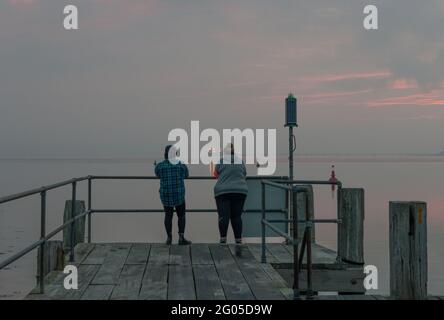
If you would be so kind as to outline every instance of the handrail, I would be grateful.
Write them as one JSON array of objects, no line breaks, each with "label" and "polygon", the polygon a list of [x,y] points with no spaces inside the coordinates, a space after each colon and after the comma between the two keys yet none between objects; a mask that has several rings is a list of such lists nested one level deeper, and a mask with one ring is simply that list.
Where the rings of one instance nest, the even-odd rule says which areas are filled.
[{"label": "handrail", "polygon": [[[0,270],[11,264],[38,247],[40,247],[41,252],[39,262],[40,269],[39,276],[40,292],[44,293],[44,283],[43,279],[44,275],[43,264],[44,251],[46,242],[60,232],[71,225],[70,240],[70,262],[74,261],[74,230],[76,221],[84,216],[88,216],[88,242],[91,242],[91,217],[92,213],[117,213],[163,212],[163,209],[92,209],[92,180],[156,180],[160,178],[153,176],[118,176],[90,175],[86,176],[74,178],[49,185],[6,196],[0,198],[0,204],[2,204],[39,194],[41,198],[41,208],[40,239],[0,263]],[[47,234],[45,229],[46,221],[46,192],[52,190],[69,185],[72,185],[72,205],[71,210],[74,216],[75,209],[76,191],[77,183],[88,180],[88,209],[68,220],[54,230]],[[261,177],[263,176],[248,176],[246,180],[285,180],[286,176]],[[207,176],[192,176],[185,179],[188,180],[215,180],[215,177]],[[189,212],[216,212],[216,209],[188,209]],[[286,212],[282,209],[267,209],[267,212]],[[246,212],[261,212],[261,210],[246,210]]]},{"label": "handrail", "polygon": [[3,197],[0,198],[0,204],[1,204],[15,200],[16,200],[30,196],[61,187],[71,184],[75,182],[80,182],[89,179],[89,175],[84,177],[74,178],[50,185],[37,188],[29,190],[24,192],[18,193]]},{"label": "handrail", "polygon": [[[96,209],[92,208],[92,180],[158,180],[157,176],[119,176],[89,175],[87,176],[74,178],[49,185],[14,194],[0,198],[0,204],[5,203],[39,194],[41,198],[41,208],[40,239],[0,263],[0,270],[11,264],[39,246],[41,251],[39,262],[40,269],[39,276],[40,292],[44,293],[44,274],[43,261],[45,246],[46,242],[60,232],[71,225],[70,236],[70,262],[74,262],[74,236],[75,222],[80,219],[86,216],[88,217],[88,242],[91,242],[91,215],[94,213],[122,213],[163,212],[163,209]],[[293,209],[294,215],[293,219],[267,220],[265,214],[267,212],[287,212],[287,209],[265,209],[265,185],[284,189],[288,191],[293,190],[293,185],[300,184],[338,185],[338,210],[339,208],[339,196],[342,186],[341,182],[320,181],[306,180],[289,180],[284,176],[248,176],[246,180],[260,180],[262,187],[262,208],[245,210],[245,212],[262,212],[262,237],[263,241],[262,258],[262,262],[265,262],[265,228],[266,226],[285,238],[296,248],[295,265],[295,270],[299,270],[298,256],[297,251],[298,242],[297,231],[297,225],[299,221],[297,217],[297,211]],[[46,192],[52,190],[68,185],[72,185],[72,195],[71,210],[73,217],[66,221],[61,225],[50,232],[46,233]],[[74,217],[77,183],[88,180],[88,209]],[[341,218],[335,219],[311,219],[307,216],[305,221],[301,220],[300,222],[305,224],[306,234],[303,236],[307,246],[307,260],[311,261],[311,248],[310,239],[306,240],[307,234],[307,230],[311,230],[312,223],[341,223]],[[291,237],[272,225],[275,222],[293,222],[293,236]],[[215,180],[216,178],[209,176],[193,176],[185,179],[189,180]],[[188,209],[189,212],[216,212],[216,209]],[[298,291],[298,283],[294,288]],[[294,207],[297,201],[293,201]],[[302,257],[303,251],[300,252]],[[340,254],[338,250],[338,258]]]},{"label": "handrail", "polygon": [[[302,268],[302,264],[305,248],[307,249],[307,298],[309,299],[313,296],[312,285],[312,258],[311,237],[313,224],[318,223],[331,223],[340,224],[342,221],[340,214],[342,182],[338,181],[293,180],[284,179],[282,180],[275,180],[271,181],[261,180],[262,214],[261,224],[262,226],[262,239],[261,262],[266,263],[266,241],[265,232],[267,227],[279,235],[285,238],[293,247],[293,299],[300,299],[299,280],[299,273]],[[300,190],[293,185],[338,185],[338,190],[337,219],[314,219],[309,216],[308,208],[305,209],[305,220],[299,220],[297,210],[297,193],[306,191]],[[293,198],[293,217],[290,219],[266,219],[266,202],[265,198],[266,192],[264,187],[267,186],[286,190]],[[271,224],[274,223],[288,223],[292,222],[293,231],[293,235],[288,235]],[[304,224],[304,233],[300,253],[299,252],[298,223]],[[340,233],[338,228],[338,255],[337,260],[341,262],[341,253],[339,249],[340,238]],[[308,201],[305,205],[308,206]]]}]

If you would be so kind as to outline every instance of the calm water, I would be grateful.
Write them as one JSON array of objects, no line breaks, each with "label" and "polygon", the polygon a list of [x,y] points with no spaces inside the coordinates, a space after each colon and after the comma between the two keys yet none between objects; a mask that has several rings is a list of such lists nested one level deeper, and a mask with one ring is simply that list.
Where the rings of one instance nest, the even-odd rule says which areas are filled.
[{"label": "calm water", "polygon": [[[444,294],[444,252],[442,248],[444,243],[444,157],[347,157],[303,157],[296,160],[295,177],[302,179],[328,179],[331,164],[336,164],[336,174],[346,187],[365,187],[365,250],[366,264],[377,265],[379,273],[379,289],[373,293],[388,293],[388,201],[393,200],[420,200],[428,202],[429,294]],[[6,195],[73,177],[88,175],[151,175],[153,170],[152,160],[145,161],[110,161],[40,160],[36,161],[0,160],[0,196]],[[0,205],[0,261],[4,259],[38,239],[40,227],[39,196]],[[161,214],[99,214],[93,217],[93,242],[164,241],[164,234]],[[151,181],[94,181],[93,194],[94,208],[161,208],[158,198],[158,183]],[[36,256],[35,250],[0,273],[0,299],[22,298],[35,284]],[[215,214],[189,213],[187,217],[187,233],[193,242],[212,242],[218,240],[217,221]],[[213,181],[188,181],[187,186],[187,206],[195,208],[214,208],[212,193]],[[48,211],[47,230],[50,231],[62,223],[64,200],[70,197],[70,187],[48,192],[47,205]],[[316,218],[336,217],[336,203],[328,187],[317,187],[315,191],[315,206]],[[323,225],[316,228],[317,242],[335,249],[336,225]],[[208,175],[207,167],[190,167],[190,174],[195,175]],[[78,185],[78,199],[86,199],[86,182]],[[281,163],[276,174],[286,175],[286,166]]]}]

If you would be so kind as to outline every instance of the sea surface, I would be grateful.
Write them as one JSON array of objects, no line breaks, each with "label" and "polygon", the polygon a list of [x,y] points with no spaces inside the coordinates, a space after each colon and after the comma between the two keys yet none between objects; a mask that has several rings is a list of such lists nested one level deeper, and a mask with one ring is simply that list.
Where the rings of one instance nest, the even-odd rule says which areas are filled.
[{"label": "sea surface", "polygon": [[[345,187],[361,187],[365,189],[365,263],[378,267],[378,289],[368,292],[375,294],[387,294],[389,290],[389,256],[388,227],[389,201],[408,200],[427,201],[429,293],[444,295],[444,156],[365,156],[298,156],[295,160],[295,179],[327,180],[330,175],[331,165],[335,165],[336,175]],[[0,197],[79,176],[94,175],[153,175],[153,159],[0,159]],[[119,213],[93,215],[92,232],[94,242],[156,242],[165,241],[162,213]],[[38,239],[40,230],[40,208],[39,195],[0,205],[0,262]],[[162,208],[158,196],[158,181],[121,181],[106,180],[93,182],[93,207],[97,209],[142,208]],[[33,251],[0,272],[0,299],[18,299],[23,297],[35,286],[36,262],[37,252]],[[187,213],[187,236],[195,242],[214,242],[218,240],[216,213]],[[212,192],[213,181],[187,181],[187,208],[215,208]],[[48,232],[62,224],[64,203],[71,195],[71,188],[67,186],[47,193],[47,228]],[[315,217],[320,218],[336,218],[336,199],[329,186],[315,187]],[[336,225],[330,224],[316,226],[317,242],[336,250]],[[189,166],[191,175],[209,175],[208,167],[203,166]],[[87,199],[87,183],[78,183],[78,199]],[[283,160],[278,166],[277,175],[286,175],[289,169]],[[249,174],[255,175],[255,167],[248,167]],[[61,239],[60,233],[55,239]]]}]

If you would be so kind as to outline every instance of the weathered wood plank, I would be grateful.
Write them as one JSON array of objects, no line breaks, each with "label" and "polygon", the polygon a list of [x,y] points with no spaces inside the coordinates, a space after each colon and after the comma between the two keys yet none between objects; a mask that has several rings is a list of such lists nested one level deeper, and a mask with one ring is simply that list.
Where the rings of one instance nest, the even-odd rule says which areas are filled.
[{"label": "weathered wood plank", "polygon": [[107,244],[96,244],[92,250],[83,261],[82,264],[86,264],[101,265],[103,262],[107,254],[111,247],[111,245]]},{"label": "weathered wood plank", "polygon": [[210,245],[209,247],[220,279],[227,299],[230,300],[252,300],[254,297],[246,281],[233,258],[229,249],[227,246],[219,245]]},{"label": "weathered wood plank", "polygon": [[125,263],[126,264],[146,264],[148,259],[150,249],[150,245],[149,244],[141,243],[136,243],[131,246],[131,248],[129,254]]},{"label": "weathered wood plank", "polygon": [[170,250],[170,259],[169,264],[172,265],[183,265],[190,266],[191,264],[190,250],[190,246],[186,245],[171,245]]},{"label": "weathered wood plank", "polygon": [[[248,247],[250,251],[253,255],[257,261],[261,262],[262,250],[262,245],[260,244],[248,244]],[[271,254],[267,248],[266,249],[266,259],[267,263],[274,263],[278,262],[276,258]]]},{"label": "weathered wood plank", "polygon": [[194,277],[196,289],[196,295],[198,300],[225,300],[225,295],[218,275],[214,266],[206,264],[197,264],[193,265]]},{"label": "weathered wood plank", "polygon": [[139,295],[139,300],[167,300],[168,278],[168,265],[159,265],[154,263],[152,264],[148,263],[142,282],[142,286]]},{"label": "weathered wood plank", "polygon": [[[95,244],[89,243],[80,243],[76,245],[75,250],[75,264],[80,264],[84,262],[84,261],[92,251],[95,247]],[[70,255],[66,255],[65,258],[65,263],[67,263]]]},{"label": "weathered wood plank", "polygon": [[140,290],[142,285],[142,280],[144,273],[145,265],[137,264],[131,265],[124,265],[117,284],[114,289],[112,293],[111,300],[138,300]]},{"label": "weathered wood plank", "polygon": [[[326,268],[337,269],[341,267],[337,263],[337,253],[332,250],[317,244],[312,244],[312,264],[313,268]],[[284,245],[284,246],[293,258],[293,247],[290,245]],[[303,259],[303,268],[306,268],[307,254],[306,250]]]},{"label": "weathered wood plank", "polygon": [[267,244],[267,248],[271,254],[272,254],[279,263],[291,263],[293,262],[293,258],[287,250],[284,244],[274,243],[270,243],[272,244]]},{"label": "weathered wood plank", "polygon": [[58,272],[57,276],[54,277],[54,281],[49,285],[45,286],[45,294],[33,294],[31,299],[46,300],[79,300],[85,291],[100,267],[96,265],[80,265],[78,268],[78,290],[68,290],[64,288],[63,283],[65,276],[62,272]]},{"label": "weathered wood plank", "polygon": [[285,298],[277,288],[274,285],[271,279],[260,266],[246,246],[239,246],[237,249],[235,245],[229,245],[230,250],[235,259],[235,260],[255,297],[260,300],[281,300]]},{"label": "weathered wood plank", "polygon": [[170,246],[162,244],[152,244],[148,260],[148,264],[161,265],[168,265],[170,260],[169,254],[170,250]]},{"label": "weathered wood plank", "polygon": [[191,265],[169,265],[168,286],[168,300],[196,300],[196,295],[194,286],[193,271]]},{"label": "weathered wood plank", "polygon": [[[358,268],[354,269],[340,270],[318,269],[312,270],[312,290],[320,292],[337,292],[360,293],[365,293],[365,289],[363,286],[363,280],[365,276],[362,268]],[[285,269],[276,269],[289,284],[293,284],[293,269]],[[306,272],[302,271],[300,274],[300,287],[302,291],[307,287],[306,280]]]},{"label": "weathered wood plank", "polygon": [[207,244],[193,244],[191,247],[191,256],[192,264],[195,265],[212,265],[214,264],[209,248]]},{"label": "weathered wood plank", "polygon": [[120,273],[128,256],[131,245],[129,244],[113,244],[110,249],[99,270],[96,275],[92,281],[92,284],[98,285],[101,284],[117,284]]},{"label": "weathered wood plank", "polygon": [[114,285],[89,285],[85,292],[84,293],[81,298],[81,300],[108,300],[110,297],[114,287]]}]

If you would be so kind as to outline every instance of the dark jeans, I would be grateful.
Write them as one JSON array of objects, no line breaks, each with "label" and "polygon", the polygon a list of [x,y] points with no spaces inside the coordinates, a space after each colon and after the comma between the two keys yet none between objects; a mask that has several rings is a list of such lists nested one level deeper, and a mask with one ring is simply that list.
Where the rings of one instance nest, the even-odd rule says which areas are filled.
[{"label": "dark jeans", "polygon": [[167,234],[170,238],[172,235],[172,224],[174,209],[175,207],[178,218],[178,224],[179,234],[183,234],[185,230],[185,222],[186,224],[185,214],[186,208],[185,203],[182,204],[174,207],[170,206],[164,206],[165,216],[164,223]]},{"label": "dark jeans", "polygon": [[231,224],[235,238],[238,239],[242,238],[242,220],[241,216],[246,196],[245,194],[237,193],[228,193],[215,197],[219,219],[219,230],[221,239],[227,236],[228,225],[231,220]]}]

